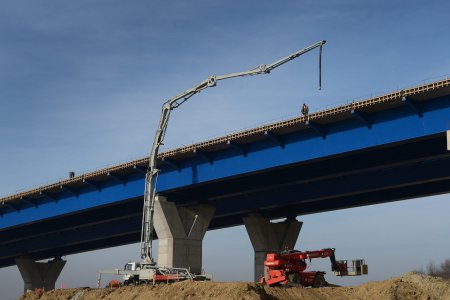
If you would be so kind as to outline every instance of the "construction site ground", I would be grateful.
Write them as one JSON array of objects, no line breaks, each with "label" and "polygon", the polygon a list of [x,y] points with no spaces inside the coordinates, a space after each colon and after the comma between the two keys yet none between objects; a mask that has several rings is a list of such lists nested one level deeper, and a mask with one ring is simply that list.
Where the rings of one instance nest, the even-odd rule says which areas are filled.
[{"label": "construction site ground", "polygon": [[112,299],[110,300],[147,299],[239,299],[245,300],[260,299],[312,299],[316,300],[321,299],[420,299],[428,300],[437,299],[450,299],[450,281],[443,279],[411,273],[407,273],[402,276],[393,278],[383,281],[376,281],[353,287],[329,287],[313,289],[309,288],[297,288],[263,287],[258,284],[242,282],[182,282],[152,286],[126,286],[118,288],[102,288],[98,289],[86,288],[56,290],[43,293],[30,292],[22,296],[19,300],[32,300],[36,299],[47,300],[52,299],[77,300]]}]

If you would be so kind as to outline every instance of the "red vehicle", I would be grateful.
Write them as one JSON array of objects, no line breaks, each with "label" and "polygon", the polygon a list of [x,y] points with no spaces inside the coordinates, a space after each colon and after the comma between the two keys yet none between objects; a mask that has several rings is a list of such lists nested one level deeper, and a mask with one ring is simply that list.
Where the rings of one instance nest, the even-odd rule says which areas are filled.
[{"label": "red vehicle", "polygon": [[271,286],[293,286],[316,287],[322,287],[328,285],[324,276],[327,272],[319,271],[305,271],[308,267],[306,261],[307,259],[324,258],[329,257],[331,261],[331,270],[337,275],[343,276],[352,275],[349,274],[346,261],[336,261],[334,247],[315,251],[307,251],[303,252],[294,250],[286,251],[279,253],[268,253],[264,262],[265,269],[264,271],[264,275],[261,279],[261,283]]}]

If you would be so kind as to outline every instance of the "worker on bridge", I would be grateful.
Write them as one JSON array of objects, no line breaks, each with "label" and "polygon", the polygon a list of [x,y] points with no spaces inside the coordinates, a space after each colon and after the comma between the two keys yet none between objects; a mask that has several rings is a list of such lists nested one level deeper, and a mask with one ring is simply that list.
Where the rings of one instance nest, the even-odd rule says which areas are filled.
[{"label": "worker on bridge", "polygon": [[301,110],[302,115],[305,117],[307,117],[309,113],[309,108],[307,104],[305,103],[304,102]]}]

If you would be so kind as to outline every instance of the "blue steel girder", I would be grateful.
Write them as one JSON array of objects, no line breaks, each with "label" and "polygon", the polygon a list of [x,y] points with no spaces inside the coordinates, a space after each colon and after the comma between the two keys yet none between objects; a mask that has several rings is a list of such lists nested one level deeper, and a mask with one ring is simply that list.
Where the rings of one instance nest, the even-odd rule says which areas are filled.
[{"label": "blue steel girder", "polygon": [[[277,132],[284,144],[284,149],[269,139],[262,139],[213,150],[214,166],[196,157],[177,158],[178,170],[163,166],[159,177],[158,192],[166,195],[180,205],[188,205],[190,200],[206,201],[217,207],[216,214],[209,229],[242,224],[241,216],[258,209],[271,216],[284,216],[288,213],[301,214],[378,203],[446,192],[450,189],[449,161],[447,156],[436,149],[450,127],[450,96],[445,96],[434,100],[420,102],[420,110],[424,113],[420,119],[416,111],[405,105],[393,109],[371,112],[370,117],[372,128],[362,127],[358,117],[328,124],[326,128],[327,139],[323,139],[310,130],[283,133]],[[39,233],[32,234],[34,228],[53,234],[50,226],[43,228],[44,224],[50,224],[62,216],[83,218],[89,210],[113,208],[121,202],[130,199],[142,199],[144,187],[144,173],[120,173],[127,185],[111,180],[101,181],[102,189],[77,187],[78,196],[55,191],[43,192],[37,208],[23,205],[17,213],[12,209],[5,209],[0,219],[0,230],[3,239],[2,246],[7,246],[9,240],[26,247],[27,240],[36,238]],[[105,247],[133,240],[137,242],[139,238],[140,220],[126,231],[120,232],[121,228],[110,228],[111,232],[100,231],[98,239],[79,236],[81,240],[55,239],[53,250],[40,248],[35,254],[41,258],[50,254],[89,250],[98,247]],[[60,232],[78,227],[77,222],[71,219],[75,223],[66,225],[61,221]],[[371,151],[377,153],[372,164],[362,158]],[[212,191],[217,186],[226,191],[221,197]],[[32,231],[18,240],[12,233]],[[139,200],[134,208],[137,213],[141,213],[142,205]],[[333,172],[328,176],[323,176],[323,170]],[[104,217],[106,221],[115,219],[110,215]],[[322,168],[322,173],[314,170],[314,166]],[[438,137],[431,144],[423,143]],[[292,180],[281,181],[293,175]],[[4,256],[4,262],[12,260]],[[386,151],[394,148],[400,151]],[[377,168],[376,161],[382,164]],[[445,150],[445,142],[441,149]]]},{"label": "blue steel girder", "polygon": [[397,168],[418,163],[422,163],[444,158],[450,158],[450,153],[442,149],[442,145],[445,142],[443,136],[437,136],[414,144],[414,151],[407,151],[412,145],[409,143],[388,148],[376,149],[371,152],[365,153],[355,153],[326,160],[311,162],[307,164],[297,165],[271,170],[265,173],[252,174],[244,177],[234,178],[213,183],[195,186],[188,189],[179,189],[162,193],[163,195],[180,204],[184,204],[195,201],[208,201],[227,198],[230,195],[241,195],[260,188],[276,188],[280,186],[305,184],[309,184],[323,180],[382,170]]},{"label": "blue steel girder", "polygon": [[409,97],[403,96],[402,99],[403,102],[419,116],[420,118],[423,117],[423,111],[419,103],[415,101]]},{"label": "blue steel girder", "polygon": [[9,202],[2,202],[0,205],[1,205],[0,208],[4,208],[5,207],[10,208],[16,212],[19,213],[21,209],[21,208],[20,204],[13,203],[8,201]]},{"label": "blue steel girder", "polygon": [[20,200],[33,206],[34,206],[36,209],[39,205],[36,199],[33,199],[29,197],[23,196],[19,198],[21,199]]},{"label": "blue steel girder", "polygon": [[247,157],[247,151],[246,146],[238,142],[229,140],[228,139],[227,143],[230,147],[237,150],[245,157]]},{"label": "blue steel girder", "polygon": [[[336,198],[331,201],[322,201],[303,203],[296,203],[280,207],[273,207],[262,210],[254,210],[251,212],[257,212],[266,217],[274,219],[286,217],[287,212],[297,215],[304,215],[329,211],[390,202],[441,194],[450,192],[450,180],[443,180],[445,181],[428,182],[411,186],[400,187],[393,189],[379,191]],[[210,229],[219,229],[243,224],[242,218],[248,216],[249,211],[229,215],[217,216],[211,222]]]},{"label": "blue steel girder", "polygon": [[[75,254],[79,253],[107,248],[115,246],[120,246],[129,244],[137,242],[140,240],[140,229],[137,232],[120,235],[116,235],[111,237],[107,237],[100,239],[85,241],[82,243],[74,244],[52,248],[30,254],[27,256],[35,260],[39,260],[67,255]],[[15,260],[16,256],[11,256],[0,260],[0,268],[15,265]]]},{"label": "blue steel girder", "polygon": [[[324,140],[307,131],[301,131],[284,135],[285,148],[274,147],[273,143],[265,140],[246,145],[247,156],[237,155],[232,151],[223,150],[215,154],[214,169],[205,163],[186,160],[180,173],[164,169],[158,180],[158,191],[161,192],[198,183],[207,182],[285,165],[307,161],[353,151],[361,150],[384,145],[427,136],[444,132],[450,128],[448,117],[450,113],[450,97],[446,96],[437,100],[423,103],[421,108],[426,112],[421,119],[404,106],[394,109],[371,114],[371,122],[374,126],[369,130],[365,127],[360,127],[360,121],[351,119],[328,125],[327,130],[327,139]],[[192,166],[196,165],[195,176]]]},{"label": "blue steel girder", "polygon": [[131,217],[124,217],[97,224],[90,224],[67,230],[47,233],[47,234],[7,244],[2,246],[0,252],[0,260],[13,256],[27,255],[51,248],[55,248],[75,245],[89,241],[94,241],[121,235],[131,234],[136,232],[140,232],[141,219],[140,216],[135,216]]},{"label": "blue steel girder", "polygon": [[[177,171],[164,168],[158,180],[158,191],[162,193],[179,188],[216,181],[279,167],[333,156],[354,151],[361,151],[392,143],[401,143],[407,140],[412,140],[443,132],[449,128],[448,115],[450,115],[450,97],[446,96],[432,101],[428,101],[422,104],[422,109],[427,112],[420,119],[405,107],[401,107],[371,114],[371,122],[376,125],[371,130],[361,127],[358,120],[351,119],[328,125],[328,138],[323,140],[306,131],[296,132],[284,135],[285,148],[283,149],[266,140],[259,141],[245,145],[247,156],[238,155],[231,149],[225,149],[215,153],[214,166],[196,159],[188,159],[183,162],[183,168]],[[5,211],[0,220],[0,228],[21,224],[55,216],[62,214],[136,197],[141,197],[143,193],[143,175],[141,177],[130,182],[130,187],[121,187],[117,185],[112,185],[104,188],[101,193],[97,191],[89,191],[80,193],[79,199],[69,196],[63,198],[66,205],[57,206],[50,203],[45,203],[35,210],[24,209],[14,217],[8,217],[9,213]]]},{"label": "blue steel girder", "polygon": [[140,165],[134,165],[133,168],[134,169],[143,174],[146,174],[148,169],[148,167],[138,166]]},{"label": "blue steel girder", "polygon": [[75,214],[69,214],[38,221],[40,226],[33,226],[33,224],[21,226],[11,227],[0,231],[1,233],[0,246],[10,243],[35,237],[43,236],[49,233],[61,232],[61,231],[83,227],[87,225],[93,225],[111,220],[119,219],[125,217],[137,217],[141,215],[142,211],[142,198],[136,198],[126,201],[116,202],[112,205],[101,206],[91,209],[79,211]]},{"label": "blue steel girder", "polygon": [[97,190],[93,190],[82,193],[81,192],[78,198],[74,195],[68,196],[56,202],[42,202],[38,208],[39,209],[30,209],[28,208],[22,209],[20,213],[13,216],[12,214],[6,213],[0,218],[0,231],[1,229],[55,217],[101,206],[114,204],[128,199],[132,199],[143,196],[143,186],[144,182],[143,178],[128,181],[126,186],[120,184],[104,186],[101,192]]},{"label": "blue steel girder", "polygon": [[79,193],[73,188],[63,185],[60,185],[60,189],[64,191],[66,191],[71,194],[78,198],[79,197]]},{"label": "blue steel girder", "polygon": [[376,170],[320,180],[313,182],[292,183],[269,187],[262,187],[257,190],[249,191],[240,194],[222,198],[209,202],[216,207],[216,216],[225,215],[242,211],[250,212],[256,209],[263,209],[267,207],[278,207],[292,204],[293,203],[304,203],[322,201],[331,201],[335,198],[355,195],[407,186],[412,186],[426,182],[443,181],[448,181],[450,178],[450,156],[445,159],[439,159],[424,163],[419,162],[414,164],[397,167],[392,169]]},{"label": "blue steel girder", "polygon": [[371,129],[372,126],[369,115],[368,115],[365,113],[358,110],[353,109],[352,111],[351,109],[351,114],[356,118],[359,120],[369,128],[367,129]]},{"label": "blue steel girder", "polygon": [[55,202],[56,204],[58,201],[58,199],[56,195],[48,193],[49,192],[40,191],[39,194],[44,198],[50,199],[50,200]]},{"label": "blue steel girder", "polygon": [[173,169],[174,169],[178,172],[181,172],[181,165],[180,167],[179,163],[175,162],[175,161],[168,158],[164,158],[163,157],[162,162],[165,164],[169,166]]},{"label": "blue steel girder", "polygon": [[101,192],[102,188],[100,183],[89,179],[83,179],[83,183],[84,183],[94,188],[99,192]]},{"label": "blue steel girder", "polygon": [[[374,189],[353,195],[338,196],[337,198],[325,199],[330,201],[319,201],[286,204],[284,208],[271,206],[262,211],[263,214],[272,217],[278,217],[287,215],[286,211],[295,214],[300,214],[311,213],[312,210],[319,211],[372,204],[381,202],[399,200],[400,197],[404,198],[409,196],[406,193],[402,196],[397,193],[397,198],[390,198],[377,196],[373,197],[374,193],[384,193],[387,191],[394,191],[400,189],[409,188],[405,190],[411,190],[411,186],[406,186],[395,187],[385,190],[372,191]],[[242,216],[249,212],[235,211],[232,216],[221,213],[219,208],[219,215],[215,216],[211,224],[210,229],[215,229],[230,226],[242,224],[242,220],[237,217]],[[69,241],[57,242],[56,238],[54,243],[55,247],[51,256],[55,253],[69,254],[63,251],[83,251],[80,249],[92,249],[92,240],[87,240],[80,244],[76,241]],[[113,241],[110,239],[103,239],[103,235],[98,236],[99,239],[96,247],[101,248],[121,244],[126,238],[131,242],[136,242],[140,239],[135,233],[140,230],[140,222],[136,222],[134,229],[128,234],[124,234],[120,241]],[[430,163],[434,163],[427,168],[435,169],[437,165],[443,166],[446,170],[447,165],[436,159],[432,159]],[[44,250],[31,253],[38,258],[45,258],[46,253],[50,252]],[[414,188],[425,184],[429,185],[441,182],[441,181],[430,182],[421,178],[426,182],[413,185]],[[23,249],[28,249],[29,241],[22,241],[17,246],[22,245]],[[0,260],[0,266],[4,261],[7,266],[9,261],[13,261],[5,255],[5,258]],[[450,187],[450,181],[446,180],[444,188],[448,191]],[[400,176],[394,174],[389,176],[377,174],[378,176],[395,178]],[[435,188],[430,191],[433,193],[438,193],[442,190]],[[137,216],[139,215],[141,207],[139,204],[136,208]],[[277,194],[273,199],[278,199],[283,198],[283,195]],[[430,173],[423,169],[419,169],[418,173]],[[111,232],[107,233],[114,236],[122,232]],[[230,202],[227,206],[233,206],[234,204]],[[352,198],[361,201],[350,201]],[[430,162],[428,162],[422,165],[428,166]],[[117,226],[109,226],[108,228],[116,228]],[[420,193],[416,193],[415,196],[420,196]],[[249,199],[243,198],[241,202]],[[294,194],[287,191],[286,194]],[[122,209],[116,209],[116,211],[122,211]],[[130,238],[132,234],[135,238]],[[405,173],[412,173],[407,171]],[[4,249],[8,248],[0,247]]]},{"label": "blue steel girder", "polygon": [[107,176],[112,178],[116,180],[118,182],[124,185],[124,187],[127,183],[126,179],[125,177],[114,172],[109,172],[108,171]]},{"label": "blue steel girder", "polygon": [[282,148],[284,148],[285,147],[283,139],[281,136],[268,131],[265,131],[264,134],[265,136],[274,142]]},{"label": "blue steel girder", "polygon": [[307,120],[305,123],[308,127],[312,129],[322,137],[322,139],[326,139],[327,135],[327,126],[325,125],[321,125],[313,121]]},{"label": "blue steel girder", "polygon": [[205,160],[206,161],[211,165],[213,164],[213,159],[211,155],[212,154],[207,153],[204,151],[198,149],[194,149],[193,152],[194,153]]}]

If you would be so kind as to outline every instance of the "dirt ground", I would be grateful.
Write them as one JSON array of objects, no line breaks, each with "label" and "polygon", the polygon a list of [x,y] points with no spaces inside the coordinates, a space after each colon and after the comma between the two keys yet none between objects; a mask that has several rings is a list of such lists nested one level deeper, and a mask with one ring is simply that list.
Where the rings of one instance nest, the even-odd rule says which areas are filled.
[{"label": "dirt ground", "polygon": [[109,299],[113,300],[144,299],[152,300],[157,299],[238,299],[244,300],[261,299],[273,300],[278,299],[304,299],[308,300],[331,299],[381,299],[419,299],[430,300],[437,299],[450,300],[450,281],[412,273],[406,273],[405,275],[378,282],[370,282],[356,287],[329,287],[316,289],[306,288],[275,288],[263,287],[257,284],[241,282],[184,282],[155,286],[130,286],[113,289],[68,289],[51,291],[41,295],[31,292],[18,299],[23,300],[33,300],[37,299],[44,300],[86,300]]}]

